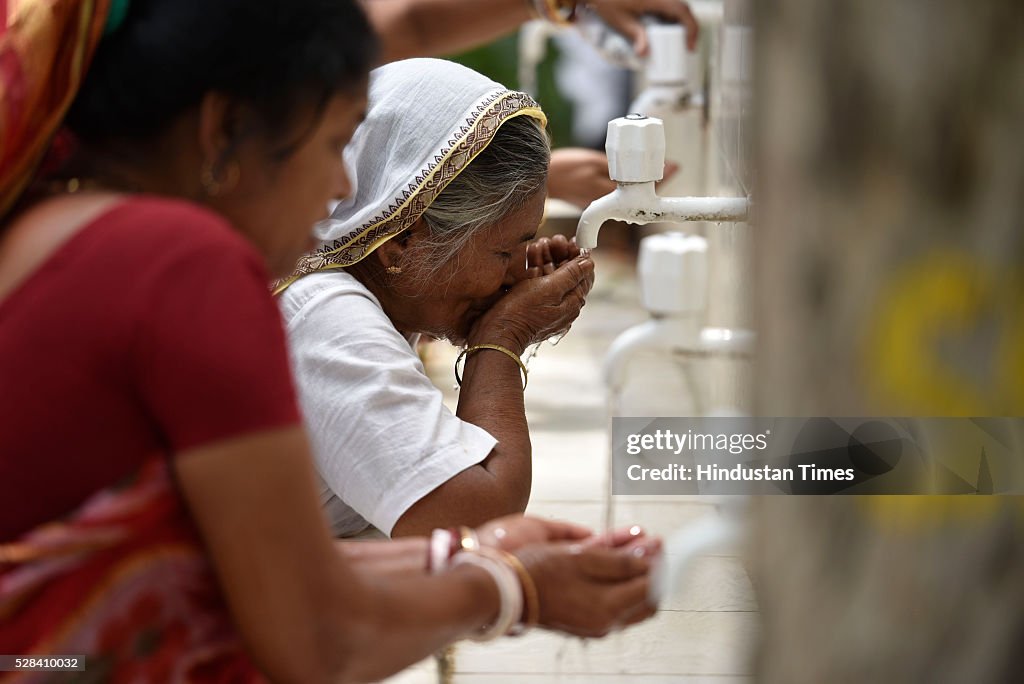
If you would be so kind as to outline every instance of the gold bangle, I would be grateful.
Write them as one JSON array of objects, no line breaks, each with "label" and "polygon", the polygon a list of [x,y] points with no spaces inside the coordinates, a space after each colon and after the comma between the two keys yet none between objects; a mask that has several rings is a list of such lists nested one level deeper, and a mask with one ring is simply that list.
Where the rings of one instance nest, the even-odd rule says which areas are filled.
[{"label": "gold bangle", "polygon": [[466,551],[477,551],[481,547],[477,533],[471,528],[467,526],[459,526],[458,531],[460,549]]},{"label": "gold bangle", "polygon": [[468,638],[477,641],[490,641],[511,632],[523,610],[522,592],[517,590],[522,586],[514,568],[495,550],[483,547],[474,552],[460,551],[453,556],[451,564],[453,568],[463,564],[475,565],[490,574],[497,587],[500,599],[498,613],[493,623],[486,625]]},{"label": "gold bangle", "polygon": [[528,382],[528,371],[526,365],[519,356],[512,351],[502,346],[494,344],[477,344],[463,350],[456,359],[454,370],[457,384],[461,387],[462,383],[462,378],[459,371],[459,365],[462,360],[470,354],[477,351],[487,349],[494,350],[502,353],[515,361],[520,368],[523,378],[523,390],[525,390]]},{"label": "gold bangle", "polygon": [[577,0],[533,0],[532,3],[534,11],[539,18],[558,25],[568,25],[572,24],[576,14],[577,6]]},{"label": "gold bangle", "polygon": [[498,550],[505,560],[515,571],[519,578],[523,593],[523,614],[521,620],[509,633],[513,635],[519,635],[538,624],[540,616],[540,609],[539,594],[534,581],[523,563],[513,554],[503,550]]}]

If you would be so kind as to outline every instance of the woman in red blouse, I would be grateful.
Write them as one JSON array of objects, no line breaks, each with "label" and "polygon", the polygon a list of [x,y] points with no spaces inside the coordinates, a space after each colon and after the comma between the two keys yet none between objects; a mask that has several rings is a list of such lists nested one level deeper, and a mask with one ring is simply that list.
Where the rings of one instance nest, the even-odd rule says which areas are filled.
[{"label": "woman in red blouse", "polygon": [[[502,520],[479,529],[479,544],[471,531],[425,539],[351,547],[332,543],[317,504],[308,447],[294,399],[281,323],[266,285],[309,247],[310,226],[325,215],[328,202],[350,192],[340,153],[361,118],[374,40],[361,12],[349,0],[149,0],[124,1],[23,0],[1,5],[8,14],[0,40],[3,86],[0,92],[0,182],[4,215],[0,248],[0,654],[85,655],[86,676],[92,681],[359,681],[382,677],[485,625],[494,636],[520,621],[592,636],[646,617],[649,555],[654,544],[620,535],[603,543],[579,543],[588,533],[580,528],[525,519]],[[92,62],[65,121],[76,143],[51,147],[62,163],[22,195],[24,180],[62,117],[91,54]]]}]

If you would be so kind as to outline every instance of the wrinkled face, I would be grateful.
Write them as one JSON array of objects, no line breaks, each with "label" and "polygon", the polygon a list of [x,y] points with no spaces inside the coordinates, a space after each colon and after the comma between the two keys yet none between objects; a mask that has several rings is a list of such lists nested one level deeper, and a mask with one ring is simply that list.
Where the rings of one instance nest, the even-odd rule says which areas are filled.
[{"label": "wrinkled face", "polygon": [[[492,226],[479,230],[451,261],[421,280],[417,279],[417,266],[409,273],[414,283],[416,303],[415,320],[408,321],[413,329],[405,332],[421,332],[459,344],[464,342],[474,322],[502,296],[506,287],[510,287],[524,276],[526,259],[526,247],[533,238],[543,217],[545,192],[542,188],[519,209]],[[410,253],[409,265],[416,264],[416,255]]]},{"label": "wrinkled face", "polygon": [[281,277],[292,270],[297,259],[315,245],[312,235],[313,226],[328,216],[328,203],[350,194],[351,186],[342,161],[342,152],[362,118],[366,107],[365,88],[355,92],[335,96],[328,103],[318,121],[305,133],[296,149],[282,161],[272,157],[265,142],[253,140],[239,145],[236,155],[241,170],[238,186],[215,201],[218,206],[264,255],[273,274]]}]

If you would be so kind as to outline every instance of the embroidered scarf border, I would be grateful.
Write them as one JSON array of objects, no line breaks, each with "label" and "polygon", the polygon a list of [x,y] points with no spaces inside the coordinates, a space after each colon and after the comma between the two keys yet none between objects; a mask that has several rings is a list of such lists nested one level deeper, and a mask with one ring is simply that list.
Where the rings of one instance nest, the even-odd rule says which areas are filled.
[{"label": "embroidered scarf border", "polygon": [[301,277],[318,271],[348,267],[362,259],[384,242],[411,226],[447,186],[491,141],[502,124],[514,117],[524,115],[531,116],[546,124],[546,117],[536,102],[527,94],[515,91],[500,91],[481,101],[454,137],[413,180],[402,193],[383,212],[366,222],[357,234],[333,241],[300,258],[292,275],[276,284],[274,288],[275,296]]}]

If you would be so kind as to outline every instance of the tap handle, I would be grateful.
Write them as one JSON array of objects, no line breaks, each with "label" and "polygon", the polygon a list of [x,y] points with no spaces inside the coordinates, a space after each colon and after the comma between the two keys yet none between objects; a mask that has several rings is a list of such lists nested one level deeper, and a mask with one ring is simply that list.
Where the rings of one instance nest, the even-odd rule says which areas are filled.
[{"label": "tap handle", "polygon": [[664,174],[665,154],[665,143],[663,122],[659,119],[638,114],[629,115],[609,121],[606,142],[606,150],[609,162],[609,174],[611,179],[619,183],[651,182],[661,180]]}]

